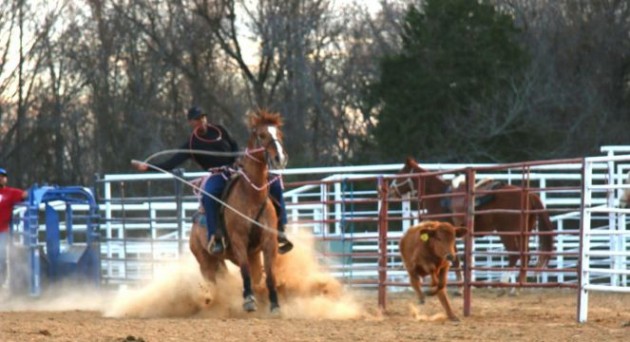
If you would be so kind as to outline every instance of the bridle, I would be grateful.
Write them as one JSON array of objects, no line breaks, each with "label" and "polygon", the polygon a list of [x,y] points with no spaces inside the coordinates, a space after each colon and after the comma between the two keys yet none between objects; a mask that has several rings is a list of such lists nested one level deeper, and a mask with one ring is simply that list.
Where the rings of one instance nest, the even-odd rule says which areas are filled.
[{"label": "bridle", "polygon": [[259,148],[252,149],[246,148],[245,151],[245,156],[258,163],[263,163],[263,161],[255,157],[253,154],[258,152],[263,151],[265,152],[265,159],[267,159],[267,155],[266,148],[262,147],[257,147]]},{"label": "bridle", "polygon": [[[245,156],[249,158],[258,163],[263,163],[264,161],[257,158],[252,154],[264,151],[264,158],[267,162],[268,167],[271,168],[270,158],[268,150],[270,145],[275,144],[282,146],[282,144],[280,140],[274,137],[272,137],[265,145],[258,135],[256,135],[255,144],[256,148],[252,149],[246,148],[245,152]],[[281,152],[276,150],[277,154]]]},{"label": "bridle", "polygon": [[[245,148],[245,157],[250,159],[257,163],[262,164],[267,163],[267,167],[270,168],[272,167],[270,158],[268,150],[271,144],[278,144],[282,146],[280,140],[273,137],[265,144],[263,144],[263,140],[254,132],[252,132],[256,135],[255,142],[255,148],[249,149],[251,148]],[[281,181],[279,176],[272,177],[269,181],[259,186],[254,183],[243,169],[239,168],[238,173],[242,175],[245,179],[252,187],[258,191],[264,190],[270,186],[273,183],[277,181]],[[263,152],[264,154],[264,160],[261,160],[253,154]]]},{"label": "bridle", "polygon": [[407,177],[404,182],[398,183],[397,179],[395,179],[391,185],[391,187],[397,196],[401,198],[403,197],[399,187],[401,187],[405,185],[408,185],[410,189],[410,192],[409,192],[411,196],[416,196],[417,192],[417,190],[415,189],[413,181],[411,177]]}]

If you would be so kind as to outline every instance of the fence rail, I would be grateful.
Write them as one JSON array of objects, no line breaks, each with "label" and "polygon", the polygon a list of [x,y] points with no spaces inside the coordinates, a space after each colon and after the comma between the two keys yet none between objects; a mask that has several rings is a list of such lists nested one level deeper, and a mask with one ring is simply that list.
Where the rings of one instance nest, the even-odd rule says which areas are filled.
[{"label": "fence rail", "polygon": [[[307,231],[315,235],[322,258],[335,257],[329,264],[332,271],[345,281],[360,280],[375,280],[378,276],[375,254],[378,250],[378,195],[376,184],[378,177],[393,178],[396,171],[402,168],[402,164],[373,166],[283,170],[285,181],[285,198],[289,220],[289,232]],[[155,268],[150,265],[172,258],[176,259],[187,252],[187,242],[191,225],[190,218],[199,206],[190,189],[183,186],[168,174],[107,175],[96,182],[97,198],[102,216],[101,225],[103,276],[104,282],[115,284],[151,278]],[[567,189],[568,185],[577,186],[581,181],[581,165],[570,164],[532,166],[529,180],[538,190],[547,208],[552,212],[559,212],[551,217],[559,233],[575,231],[579,228],[581,193]],[[414,201],[407,200],[390,204],[388,242],[390,246],[391,280],[405,281],[405,273],[395,269],[400,265],[397,249],[397,241],[404,231],[417,220],[421,213],[413,209]],[[498,236],[486,236],[475,239],[475,264],[489,268],[498,268],[507,266],[507,257]],[[579,235],[561,235],[556,242],[559,257],[552,259],[551,266],[560,269],[576,267],[579,248]],[[522,181],[523,173],[516,168],[500,172],[479,172],[477,178],[489,178],[514,183]],[[425,164],[429,171],[460,170],[464,167],[491,167],[491,164]],[[542,281],[576,282],[576,276],[560,272],[550,272],[536,275]],[[603,184],[607,177],[607,163],[594,163],[593,183]],[[475,271],[474,279],[494,281],[500,278],[499,271]],[[181,177],[191,180],[205,175],[195,171],[190,173],[180,172]],[[593,197],[593,203],[602,205],[608,201],[605,195],[601,194]],[[537,242],[532,240],[530,248],[537,251]],[[292,178],[303,178],[310,175],[312,179],[293,181]],[[454,177],[454,173],[445,173],[445,180]],[[365,253],[373,256],[352,257],[358,253]],[[617,172],[614,177],[620,181],[624,175]],[[458,242],[458,250],[463,251],[463,242]],[[564,190],[552,190],[560,184]],[[607,238],[603,236],[600,242],[605,243]],[[137,264],[147,267],[131,267]],[[341,241],[334,244],[330,240]]]},{"label": "fence rail", "polygon": [[[630,167],[630,157],[613,155],[620,150],[601,148],[608,156],[588,159],[589,172],[585,176],[582,163],[547,162],[523,167],[516,164],[499,170],[495,164],[423,164],[430,171],[445,171],[443,177],[449,180],[467,167],[476,168],[476,179],[489,178],[519,185],[527,178],[529,191],[538,193],[550,214],[555,228],[555,250],[548,270],[527,272],[536,282],[566,284],[577,287],[580,283],[579,258],[587,256],[590,263],[582,272],[589,272],[590,282],[585,288],[598,289],[616,278],[618,283],[628,287],[629,278],[621,269],[629,266],[627,251],[630,241],[624,229],[628,211],[617,207],[621,192],[630,187],[623,182]],[[381,251],[379,247],[379,214],[381,201],[378,190],[379,180],[392,181],[403,164],[389,164],[372,166],[316,168],[283,170],[287,208],[289,233],[305,231],[314,235],[321,262],[336,276],[347,283],[359,286],[379,286]],[[161,264],[176,260],[188,251],[187,243],[191,225],[190,217],[198,209],[198,202],[191,189],[167,174],[116,174],[98,178],[94,187],[101,214],[100,227],[103,283],[115,285],[149,279],[160,270]],[[398,254],[398,241],[407,228],[416,223],[423,214],[413,199],[388,202],[386,249],[386,283],[392,286],[406,284],[407,277]],[[497,234],[474,238],[472,248],[472,281],[496,284],[501,281],[501,271],[506,268],[508,256]],[[582,205],[583,183],[588,178],[588,221],[591,229],[587,232],[589,250],[585,255],[581,240],[581,220],[586,214]],[[177,175],[189,181],[202,177],[205,173],[178,170]],[[537,233],[533,233],[529,244],[532,257],[538,256]],[[464,242],[458,242],[458,251],[465,251]],[[74,231],[85,228],[75,224]],[[601,270],[609,266],[610,274]],[[616,248],[614,253],[608,252],[612,246]],[[46,231],[42,224],[40,232]]]}]

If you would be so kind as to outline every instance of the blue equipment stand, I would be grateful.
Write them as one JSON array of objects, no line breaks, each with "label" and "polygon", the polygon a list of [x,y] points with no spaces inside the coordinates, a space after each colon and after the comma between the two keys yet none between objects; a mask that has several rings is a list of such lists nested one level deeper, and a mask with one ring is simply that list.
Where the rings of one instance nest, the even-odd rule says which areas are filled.
[{"label": "blue equipment stand", "polygon": [[[75,186],[65,187],[47,186],[39,187],[35,185],[29,191],[28,203],[23,219],[23,228],[20,233],[12,229],[12,234],[22,234],[21,238],[12,237],[10,258],[9,287],[12,294],[27,294],[37,298],[46,287],[60,281],[99,286],[101,277],[100,262],[100,248],[98,226],[99,217],[98,206],[91,191],[87,188]],[[44,233],[39,231],[39,219],[42,215],[40,208],[43,203],[45,209],[43,213],[45,221],[45,244],[39,242]],[[60,214],[56,208],[61,204],[65,205],[65,231],[60,230]],[[76,205],[85,205],[87,209],[77,213]],[[76,224],[84,225],[85,229],[73,229]],[[65,245],[61,243],[64,237],[66,241]]]}]

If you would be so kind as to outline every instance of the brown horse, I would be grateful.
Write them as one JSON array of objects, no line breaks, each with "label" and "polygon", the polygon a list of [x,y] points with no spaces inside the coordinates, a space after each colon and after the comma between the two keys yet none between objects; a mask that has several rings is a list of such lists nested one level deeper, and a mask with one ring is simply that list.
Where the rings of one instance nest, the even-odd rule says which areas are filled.
[{"label": "brown horse", "polygon": [[[621,196],[619,200],[619,206],[622,208],[628,208],[630,204],[630,189],[623,189],[621,193]],[[624,184],[630,184],[630,173],[629,171],[626,175],[626,179],[624,180]]]},{"label": "brown horse", "polygon": [[[528,201],[523,201],[523,188],[506,184],[501,184],[493,189],[492,198],[476,206],[475,211],[488,211],[489,212],[475,214],[474,221],[474,232],[482,233],[499,232],[529,232],[533,230],[537,215],[539,220],[539,230],[544,231],[553,231],[553,226],[539,196],[528,192]],[[443,198],[434,198],[422,199],[423,196],[462,192],[464,184],[460,184],[458,189],[451,190],[451,184],[437,175],[431,175],[420,178],[423,192],[420,197],[421,208],[426,210],[427,214],[446,214],[450,212],[461,214],[467,212],[463,206],[463,197],[452,197],[452,204],[447,205]],[[499,235],[506,250],[511,253],[508,257],[508,267],[514,268],[524,252],[521,264],[525,266],[528,264],[528,238],[522,239],[520,235]],[[418,188],[417,177],[410,177],[400,183],[398,179],[392,182],[389,193],[395,196],[399,196],[406,193],[416,193]],[[426,173],[428,171],[420,167],[413,158],[408,158],[403,168],[398,174]],[[549,235],[540,235],[541,251],[550,252],[553,248],[553,237]],[[546,267],[550,257],[547,253],[539,257],[538,268]],[[451,222],[455,224],[461,224],[462,219],[455,215]],[[519,280],[524,283],[526,275],[525,271],[521,270]],[[518,213],[504,212],[507,210],[517,211]]]},{"label": "brown horse", "polygon": [[458,320],[451,307],[446,292],[447,276],[451,261],[456,257],[455,238],[464,236],[468,230],[464,228],[455,228],[449,222],[426,221],[408,229],[401,239],[399,245],[399,250],[404,264],[410,278],[410,283],[417,295],[420,304],[424,304],[424,294],[420,288],[422,277],[430,275],[432,280],[431,289],[426,295],[437,295],[449,318],[454,321]]},{"label": "brown horse", "polygon": [[262,251],[264,265],[265,279],[269,297],[271,312],[277,312],[279,307],[274,270],[274,263],[277,256],[277,215],[269,196],[268,167],[282,168],[286,165],[287,157],[283,148],[281,127],[282,121],[279,114],[259,110],[249,116],[250,135],[245,155],[238,162],[238,175],[225,198],[226,208],[224,215],[228,244],[224,255],[216,256],[209,254],[205,247],[207,243],[207,235],[206,228],[194,223],[191,233],[190,248],[198,262],[202,273],[207,280],[215,282],[216,272],[225,268],[224,260],[229,260],[240,267],[243,284],[244,310],[249,311],[256,311],[256,303],[252,285],[260,282],[263,276],[260,254]]}]

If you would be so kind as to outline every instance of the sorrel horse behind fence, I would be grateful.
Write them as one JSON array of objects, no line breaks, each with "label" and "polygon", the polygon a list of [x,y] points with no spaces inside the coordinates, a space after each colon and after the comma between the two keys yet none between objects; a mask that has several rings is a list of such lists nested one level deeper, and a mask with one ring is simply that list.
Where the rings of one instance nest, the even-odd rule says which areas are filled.
[{"label": "sorrel horse behind fence", "polygon": [[[529,236],[521,237],[533,230],[537,217],[539,221],[539,230],[549,232],[554,229],[547,212],[539,196],[533,193],[529,193],[521,187],[502,183],[493,189],[492,197],[475,206],[474,226],[473,231],[477,233],[489,233],[494,231],[498,232],[505,249],[509,252],[508,259],[508,267],[514,268],[520,258],[522,267],[528,267],[528,246]],[[430,175],[421,178],[411,176],[401,182],[399,178],[393,181],[389,193],[398,196],[409,193],[416,194],[419,188],[422,192],[419,196],[420,209],[424,209],[428,215],[455,213],[450,221],[456,225],[462,223],[462,214],[467,212],[463,205],[464,183],[460,184],[459,189],[452,189],[451,184],[437,175]],[[399,174],[429,173],[412,158],[408,158]],[[539,237],[541,251],[549,253],[553,248],[553,236],[542,233]],[[550,257],[548,254],[540,254],[536,268],[542,268],[547,265]],[[446,194],[453,192],[453,197],[423,199],[424,196]],[[521,269],[519,281],[524,282],[526,278],[526,271]],[[462,192],[462,197],[454,194],[458,192]],[[524,200],[524,190],[528,200]],[[418,178],[422,182],[419,187]]]},{"label": "sorrel horse behind fence", "polygon": [[262,251],[266,283],[268,291],[271,311],[277,313],[279,306],[273,265],[277,255],[277,215],[269,195],[269,187],[268,172],[269,166],[276,168],[284,168],[287,158],[282,145],[281,119],[279,115],[258,110],[249,116],[249,127],[251,132],[245,154],[238,162],[237,177],[223,200],[226,204],[224,219],[227,238],[227,247],[223,256],[210,255],[206,249],[207,241],[207,229],[194,222],[190,239],[190,249],[198,261],[202,273],[207,280],[215,282],[216,272],[223,268],[224,260],[229,260],[240,267],[243,284],[244,310],[249,311],[256,311],[256,304],[252,286],[260,282],[263,276],[260,255]]},{"label": "sorrel horse behind fence", "polygon": [[[623,189],[621,193],[621,196],[619,200],[619,206],[622,208],[628,208],[630,205],[630,189]],[[629,171],[626,175],[626,179],[624,180],[624,184],[630,184],[630,173]]]}]

